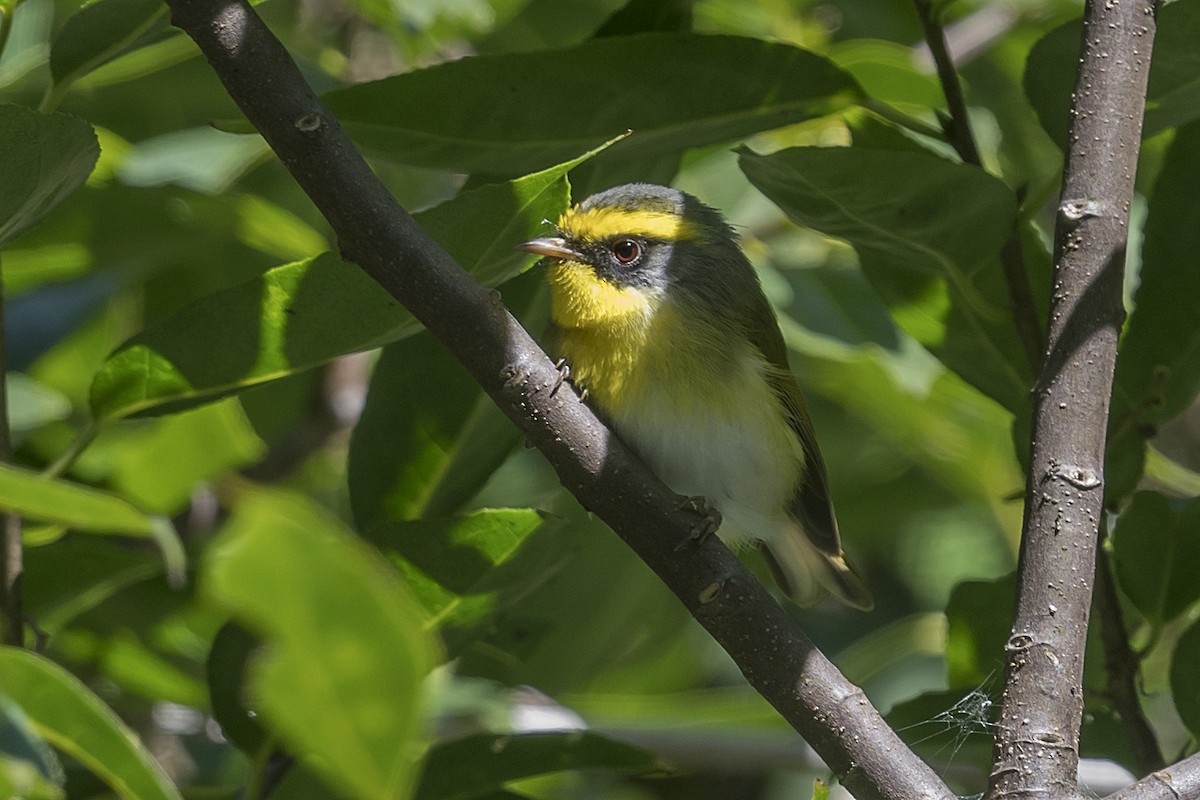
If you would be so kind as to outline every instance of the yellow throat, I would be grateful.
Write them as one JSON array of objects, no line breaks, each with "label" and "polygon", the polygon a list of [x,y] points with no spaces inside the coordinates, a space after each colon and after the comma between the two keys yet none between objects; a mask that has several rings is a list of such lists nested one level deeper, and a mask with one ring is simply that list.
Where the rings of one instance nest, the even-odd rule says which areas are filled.
[{"label": "yellow throat", "polygon": [[[553,261],[549,276],[552,289],[552,318],[557,328],[559,353],[567,360],[576,381],[586,389],[599,407],[612,415],[629,403],[636,403],[655,383],[661,388],[679,379],[681,386],[720,368],[712,347],[719,335],[701,320],[687,320],[680,309],[661,290],[617,285],[599,276],[591,266],[575,261]],[[610,208],[567,211],[557,225],[564,235],[575,241],[599,241],[616,236],[637,236],[672,242],[694,240],[703,234],[692,223],[664,212]],[[736,397],[681,397],[681,404],[703,403],[736,409]],[[722,381],[701,381],[713,389],[705,394],[719,393]]]}]

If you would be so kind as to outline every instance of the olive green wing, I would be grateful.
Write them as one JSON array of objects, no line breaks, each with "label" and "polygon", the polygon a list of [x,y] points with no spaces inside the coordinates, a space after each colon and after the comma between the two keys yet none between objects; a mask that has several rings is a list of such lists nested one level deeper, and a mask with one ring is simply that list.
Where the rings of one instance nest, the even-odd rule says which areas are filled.
[{"label": "olive green wing", "polygon": [[802,392],[788,366],[786,346],[773,314],[764,296],[761,320],[766,322],[751,331],[751,338],[769,363],[767,379],[785,412],[790,426],[800,443],[805,462],[800,481],[787,509],[800,526],[796,534],[806,540],[768,544],[767,555],[778,583],[795,599],[813,599],[813,588],[796,579],[806,573],[845,603],[864,610],[873,608],[873,599],[862,578],[846,558],[841,545],[839,530],[829,493],[825,467]]},{"label": "olive green wing", "polygon": [[761,306],[751,312],[751,316],[759,318],[749,334],[769,365],[767,379],[784,409],[791,429],[800,441],[805,461],[801,479],[789,509],[801,524],[808,537],[819,550],[832,556],[841,556],[842,550],[837,523],[829,496],[825,465],[818,446],[803,394],[788,365],[786,346],[774,314],[765,297],[761,297]]}]

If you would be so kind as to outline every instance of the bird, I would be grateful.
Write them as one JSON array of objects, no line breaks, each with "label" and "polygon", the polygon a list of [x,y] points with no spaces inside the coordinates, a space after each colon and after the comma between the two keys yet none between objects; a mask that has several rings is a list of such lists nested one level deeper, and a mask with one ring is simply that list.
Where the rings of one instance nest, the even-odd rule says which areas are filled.
[{"label": "bird", "polygon": [[800,606],[811,606],[830,594],[848,606],[868,611],[874,606],[871,593],[843,550],[824,465],[802,392],[788,364],[786,346],[773,310],[735,232],[719,212],[677,188],[633,182],[602,191],[567,209],[557,221],[556,235],[525,241],[517,249],[542,256],[549,266],[552,341],[565,373],[603,420],[670,489],[712,512],[696,536],[714,531],[731,549],[759,546],[782,593]]}]

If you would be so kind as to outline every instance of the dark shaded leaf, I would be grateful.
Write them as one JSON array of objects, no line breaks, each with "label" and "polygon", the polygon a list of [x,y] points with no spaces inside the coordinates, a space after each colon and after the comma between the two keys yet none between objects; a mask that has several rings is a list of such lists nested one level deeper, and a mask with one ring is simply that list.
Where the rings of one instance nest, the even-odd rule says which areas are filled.
[{"label": "dark shaded leaf", "polygon": [[83,120],[64,114],[43,114],[16,106],[0,105],[0,163],[0,222],[0,247],[36,223],[82,184],[91,172],[100,152],[92,127]]},{"label": "dark shaded leaf", "polygon": [[586,732],[508,734],[481,734],[438,745],[429,753],[416,795],[417,800],[452,800],[472,797],[500,787],[505,782],[567,770],[600,768],[641,774],[654,769],[655,759],[646,751]]},{"label": "dark shaded leaf", "polygon": [[520,174],[561,161],[630,129],[634,134],[613,147],[604,161],[673,154],[694,147],[732,141],[748,134],[831,113],[858,101],[863,95],[854,80],[821,56],[788,45],[738,37],[673,32],[599,38],[562,50],[472,57],[328,93],[323,98],[358,142],[404,163],[504,175]]},{"label": "dark shaded leaf", "polygon": [[898,324],[967,381],[1012,411],[1023,407],[1032,378],[1013,325],[998,255],[1015,222],[1016,201],[1009,187],[981,170],[916,151],[803,147],[762,155],[742,150],[739,164],[752,183],[795,221],[828,235],[846,239],[855,247],[865,275],[888,306]]},{"label": "dark shaded leaf", "polygon": [[1172,620],[1200,598],[1200,583],[1196,579],[1195,568],[1200,562],[1200,500],[1182,501],[1169,499],[1155,492],[1142,491],[1134,494],[1129,505],[1121,512],[1111,536],[1116,574],[1121,588],[1141,614],[1157,627]]}]

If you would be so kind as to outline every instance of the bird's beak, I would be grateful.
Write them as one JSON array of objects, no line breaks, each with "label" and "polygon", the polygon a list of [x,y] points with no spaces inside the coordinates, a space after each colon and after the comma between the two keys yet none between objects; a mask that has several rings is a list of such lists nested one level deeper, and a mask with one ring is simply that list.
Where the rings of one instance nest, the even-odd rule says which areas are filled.
[{"label": "bird's beak", "polygon": [[569,246],[565,239],[556,237],[550,237],[527,241],[516,246],[516,249],[563,261],[582,261],[581,255]]}]

